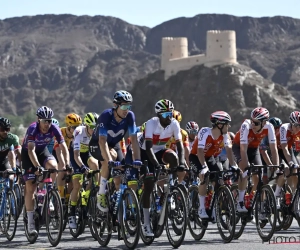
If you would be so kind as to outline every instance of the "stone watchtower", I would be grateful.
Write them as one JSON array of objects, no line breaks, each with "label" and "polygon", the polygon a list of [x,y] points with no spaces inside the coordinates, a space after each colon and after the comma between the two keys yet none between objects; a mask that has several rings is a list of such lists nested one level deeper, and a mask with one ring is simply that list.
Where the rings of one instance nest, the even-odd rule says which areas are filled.
[{"label": "stone watchtower", "polygon": [[187,38],[183,37],[174,38],[170,37],[166,37],[162,38],[161,69],[165,71],[165,77],[166,79],[172,75],[174,75],[179,71],[184,70],[188,70],[194,66],[203,64],[208,67],[225,63],[237,64],[236,41],[236,35],[235,31],[223,30],[225,31],[212,30],[207,32],[206,45],[206,54],[195,55],[193,56],[188,56],[188,42]]}]

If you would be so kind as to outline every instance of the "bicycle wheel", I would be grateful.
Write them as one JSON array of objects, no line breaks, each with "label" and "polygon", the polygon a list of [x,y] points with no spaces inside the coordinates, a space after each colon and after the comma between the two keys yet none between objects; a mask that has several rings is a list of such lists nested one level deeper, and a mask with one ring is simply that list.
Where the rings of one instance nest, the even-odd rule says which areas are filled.
[{"label": "bicycle wheel", "polygon": [[[236,212],[235,224],[235,228],[234,237],[232,238],[236,239],[240,238],[243,233],[244,229],[246,225],[247,224],[245,220],[240,217],[240,214]],[[239,198],[238,185],[235,184],[231,186],[231,191],[233,198],[235,206],[235,208],[236,208],[239,201]]]},{"label": "bicycle wheel", "polygon": [[61,239],[62,234],[63,230],[63,210],[60,196],[58,192],[54,189],[53,189],[48,192],[47,192],[45,200],[46,203],[44,207],[44,212],[46,219],[46,226],[47,234],[50,244],[54,247],[58,245]]},{"label": "bicycle wheel", "polygon": [[201,240],[205,234],[206,230],[206,227],[202,224],[202,220],[199,218],[198,213],[199,205],[198,190],[198,186],[193,185],[189,188],[188,203],[189,204],[188,211],[187,222],[189,230],[192,236],[195,240]]},{"label": "bicycle wheel", "polygon": [[[111,215],[112,213],[111,209],[108,213],[104,213],[98,209],[97,205],[95,205],[95,212],[94,212],[92,220],[93,222],[92,227],[93,225],[93,230],[95,233],[96,238],[98,242],[101,246],[106,247],[109,243],[111,238],[113,225],[112,227],[112,219]],[[109,191],[108,193],[107,191],[105,196],[107,200],[106,202],[107,204],[110,209],[110,205],[108,197],[109,197]]]},{"label": "bicycle wheel", "polygon": [[[159,214],[156,212],[157,210],[156,206],[153,192],[152,191],[150,198],[150,226],[154,233],[155,230],[153,229],[157,227],[158,220],[159,218]],[[144,236],[143,231],[141,226],[140,236],[145,245],[151,245],[153,242],[155,237],[148,237]],[[144,193],[143,191],[140,195],[140,207],[141,225],[145,224],[144,223],[143,206],[142,202],[143,200]],[[152,225],[155,223],[156,223],[156,225]]]},{"label": "bicycle wheel", "polygon": [[234,237],[236,222],[235,223],[236,216],[235,205],[232,194],[230,190],[227,186],[222,186],[218,189],[218,193],[216,201],[214,205],[215,205],[216,216],[217,222],[217,226],[221,237],[225,243],[227,243],[231,242]]},{"label": "bicycle wheel", "polygon": [[17,199],[15,193],[11,189],[6,195],[6,200],[4,206],[3,217],[3,221],[2,228],[7,239],[10,241],[14,238],[16,232],[18,215],[18,208]]},{"label": "bicycle wheel", "polygon": [[20,214],[21,214],[23,206],[23,199],[20,186],[18,185],[20,184],[15,183],[14,186],[14,191],[16,196],[17,202],[17,218],[19,218]]},{"label": "bicycle wheel", "polygon": [[96,196],[91,196],[89,197],[88,206],[88,225],[90,229],[90,231],[94,239],[97,240],[97,236],[93,226],[93,220],[96,209]]},{"label": "bicycle wheel", "polygon": [[[78,238],[84,232],[85,228],[85,223],[84,214],[84,210],[83,212],[84,207],[82,204],[81,191],[79,194],[78,203],[77,201],[75,216],[76,216],[77,228],[75,229],[71,229],[70,227],[70,233],[74,238]],[[70,205],[71,201],[71,198],[69,201],[69,206],[72,206]]]},{"label": "bicycle wheel", "polygon": [[[272,189],[269,185],[263,185],[261,189],[261,193],[260,198],[258,195],[255,202],[255,213],[256,227],[259,235],[264,242],[268,241],[272,238],[275,231],[276,227],[277,214],[276,201],[273,190]],[[262,228],[260,224],[260,222],[266,223],[264,224],[266,225]],[[260,201],[263,197],[264,201]]]},{"label": "bicycle wheel", "polygon": [[[297,189],[295,193],[295,199],[293,207],[294,212],[295,216],[296,219],[299,227],[300,227],[300,204],[299,189]],[[300,181],[299,179],[298,181]]]},{"label": "bicycle wheel", "polygon": [[138,243],[140,235],[140,212],[139,203],[135,193],[132,189],[128,188],[124,190],[119,208],[119,217],[121,233],[125,244],[129,249],[135,249]]},{"label": "bicycle wheel", "polygon": [[[168,198],[166,211],[165,222],[166,231],[169,242],[174,248],[178,248],[182,243],[185,237],[186,231],[187,218],[186,213],[186,204],[183,192],[177,187],[172,187],[172,190]],[[180,230],[180,232],[177,231]],[[175,230],[173,229],[176,228]]]},{"label": "bicycle wheel", "polygon": [[40,217],[38,205],[37,197],[35,194],[34,206],[34,210],[35,212],[34,217],[35,225],[35,229],[37,232],[37,234],[31,235],[29,234],[28,229],[28,221],[26,207],[24,203],[23,210],[23,215],[24,227],[25,235],[29,243],[31,244],[35,243],[38,237],[39,230],[40,226],[40,222],[39,219]]}]

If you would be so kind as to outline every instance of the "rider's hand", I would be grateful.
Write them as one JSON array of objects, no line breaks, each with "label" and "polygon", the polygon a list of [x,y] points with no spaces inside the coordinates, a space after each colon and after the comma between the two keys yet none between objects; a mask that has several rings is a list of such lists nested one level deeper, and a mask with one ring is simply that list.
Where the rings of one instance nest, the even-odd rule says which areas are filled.
[{"label": "rider's hand", "polygon": [[200,180],[203,181],[204,179],[205,174],[209,171],[209,170],[208,166],[204,165],[203,164],[202,169],[200,173]]},{"label": "rider's hand", "polygon": [[73,169],[70,165],[66,164],[65,170],[66,169],[68,174],[71,174],[73,171]]},{"label": "rider's hand", "polygon": [[139,160],[134,160],[136,161],[133,161],[132,165],[134,166],[132,167],[139,168],[142,166],[142,162]]},{"label": "rider's hand", "polygon": [[44,168],[42,166],[39,166],[35,167],[36,172],[35,170],[35,175],[41,175],[42,171],[43,173]]},{"label": "rider's hand", "polygon": [[186,165],[181,164],[177,167],[177,171],[180,172],[184,172],[186,169]]},{"label": "rider's hand", "polygon": [[121,162],[117,161],[110,161],[109,160],[108,165],[115,168],[116,167],[117,167],[121,166]]},{"label": "rider's hand", "polygon": [[80,169],[80,172],[83,174],[87,173],[89,170],[89,168],[87,166],[83,165],[82,165]]}]

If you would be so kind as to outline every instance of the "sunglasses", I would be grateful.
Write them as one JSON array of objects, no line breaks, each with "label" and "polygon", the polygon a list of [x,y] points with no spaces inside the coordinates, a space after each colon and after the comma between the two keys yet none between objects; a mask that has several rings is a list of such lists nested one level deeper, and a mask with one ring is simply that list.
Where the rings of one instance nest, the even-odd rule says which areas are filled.
[{"label": "sunglasses", "polygon": [[292,126],[296,127],[300,127],[300,124],[292,123]]},{"label": "sunglasses", "polygon": [[43,124],[47,123],[51,124],[52,123],[52,119],[39,119],[41,123],[45,123]]},{"label": "sunglasses", "polygon": [[252,120],[251,119],[251,123],[255,125],[256,126],[262,125],[261,124],[261,122],[256,122]]},{"label": "sunglasses", "polygon": [[96,125],[86,125],[91,129],[95,129]]},{"label": "sunglasses", "polygon": [[0,132],[9,132],[10,130],[10,128],[4,128],[0,127]]},{"label": "sunglasses", "polygon": [[132,105],[121,105],[119,106],[121,110],[131,110]]},{"label": "sunglasses", "polygon": [[173,115],[173,113],[171,112],[163,112],[165,113],[161,113],[161,115],[163,118],[172,117]]},{"label": "sunglasses", "polygon": [[189,132],[189,134],[197,135],[198,134],[198,130],[194,129],[191,129]]}]

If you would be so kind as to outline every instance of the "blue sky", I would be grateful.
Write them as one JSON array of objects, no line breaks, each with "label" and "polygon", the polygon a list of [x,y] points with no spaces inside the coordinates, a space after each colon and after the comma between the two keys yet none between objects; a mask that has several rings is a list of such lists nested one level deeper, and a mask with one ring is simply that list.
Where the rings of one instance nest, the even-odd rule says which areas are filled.
[{"label": "blue sky", "polygon": [[132,24],[144,25],[149,27],[153,27],[165,21],[179,17],[192,17],[198,14],[210,13],[225,14],[230,14],[238,16],[249,16],[256,17],[281,15],[282,16],[288,16],[296,18],[300,18],[300,0],[252,0],[248,1],[236,0],[187,0],[183,1],[175,0],[152,0],[148,1],[134,0],[83,0],[85,1],[76,0],[0,0],[0,19],[19,16],[43,14],[61,14],[88,15],[92,16],[97,15],[112,16],[120,18]]}]

